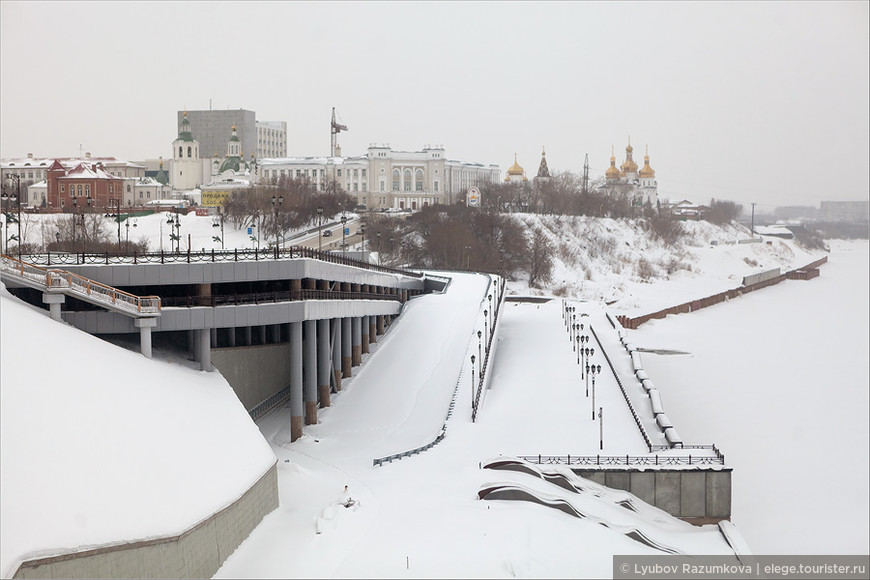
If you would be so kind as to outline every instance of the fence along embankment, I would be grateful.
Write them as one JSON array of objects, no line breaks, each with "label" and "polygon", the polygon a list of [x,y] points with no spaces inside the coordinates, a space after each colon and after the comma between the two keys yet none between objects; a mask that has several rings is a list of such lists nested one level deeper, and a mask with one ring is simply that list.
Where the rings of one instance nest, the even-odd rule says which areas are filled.
[{"label": "fence along embankment", "polygon": [[753,291],[759,290],[777,284],[787,279],[808,280],[819,275],[818,267],[827,262],[828,258],[825,256],[820,259],[800,268],[794,269],[759,282],[741,286],[707,297],[687,302],[651,313],[633,318],[623,315],[617,315],[617,319],[624,328],[633,330],[649,320],[664,318],[670,314],[688,313],[699,309],[708,307]]}]

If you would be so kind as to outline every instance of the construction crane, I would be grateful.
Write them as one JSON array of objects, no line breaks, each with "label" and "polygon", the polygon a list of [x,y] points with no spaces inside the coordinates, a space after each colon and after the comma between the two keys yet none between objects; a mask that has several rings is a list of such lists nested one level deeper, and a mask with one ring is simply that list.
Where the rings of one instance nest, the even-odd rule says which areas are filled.
[{"label": "construction crane", "polygon": [[332,108],[331,129],[331,143],[330,156],[333,157],[336,155],[336,149],[338,145],[337,140],[337,136],[339,132],[344,131],[348,131],[348,127],[346,125],[340,124],[336,121],[335,107]]}]

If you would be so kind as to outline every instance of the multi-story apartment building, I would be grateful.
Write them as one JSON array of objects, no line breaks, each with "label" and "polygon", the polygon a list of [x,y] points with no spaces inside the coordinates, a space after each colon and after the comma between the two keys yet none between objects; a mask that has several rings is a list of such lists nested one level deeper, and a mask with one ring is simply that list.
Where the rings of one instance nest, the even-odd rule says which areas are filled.
[{"label": "multi-story apartment building", "polygon": [[498,182],[500,174],[499,165],[447,160],[443,146],[426,146],[420,151],[397,151],[386,145],[370,145],[365,156],[341,157],[261,158],[257,167],[257,178],[262,183],[277,183],[281,178],[308,179],[321,191],[328,189],[332,183],[355,198],[358,205],[370,209],[417,209],[435,204],[450,204],[463,197],[470,186]]},{"label": "multi-story apartment building", "polygon": [[254,155],[258,158],[270,158],[283,157],[287,155],[287,123],[283,121],[262,122],[258,121],[256,124],[257,134],[257,149]]},{"label": "multi-story apartment building", "polygon": [[285,121],[257,121],[255,111],[239,109],[237,110],[208,110],[178,111],[177,126],[181,127],[186,116],[189,126],[189,132],[199,144],[199,157],[204,159],[216,156],[222,157],[226,149],[227,137],[234,126],[236,128],[243,156],[247,158],[253,155],[258,158],[263,157],[279,157],[287,155],[287,126]]}]

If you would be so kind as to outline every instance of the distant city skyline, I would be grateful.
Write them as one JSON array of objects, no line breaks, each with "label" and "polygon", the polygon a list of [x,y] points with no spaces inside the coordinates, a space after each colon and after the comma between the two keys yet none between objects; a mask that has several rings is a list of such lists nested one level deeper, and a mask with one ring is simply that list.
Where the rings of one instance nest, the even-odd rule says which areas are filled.
[{"label": "distant city skyline", "polygon": [[[135,161],[171,155],[178,110],[243,109],[255,111],[258,120],[287,121],[288,156],[321,156],[329,154],[329,123],[332,106],[349,130],[338,137],[344,155],[363,155],[370,143],[387,144],[399,151],[416,151],[428,144],[443,145],[448,158],[499,165],[503,173],[515,160],[533,177],[545,148],[550,171],[581,173],[587,153],[592,177],[602,177],[612,151],[620,164],[630,137],[638,161],[647,147],[662,199],[708,202],[711,197],[756,205],[759,211],[787,205],[818,205],[823,200],[865,200],[870,198],[870,74],[870,13],[867,2],[683,3],[470,2],[466,3],[312,2],[178,3],[26,2],[4,0],[0,5],[0,147],[1,157],[76,156],[85,152]],[[70,35],[69,30],[94,30],[100,33]]]}]

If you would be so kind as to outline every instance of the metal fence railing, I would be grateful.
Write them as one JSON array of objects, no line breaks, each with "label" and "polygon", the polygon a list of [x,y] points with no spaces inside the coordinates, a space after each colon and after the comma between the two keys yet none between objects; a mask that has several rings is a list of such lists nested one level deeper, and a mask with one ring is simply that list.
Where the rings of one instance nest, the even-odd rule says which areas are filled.
[{"label": "metal fence railing", "polygon": [[[685,465],[695,466],[716,465],[725,465],[724,455],[717,451],[713,454],[694,454],[681,455],[659,454],[634,456],[630,455],[592,455],[573,455],[551,456],[547,455],[525,456],[517,456],[518,458],[531,463],[543,465],[548,464],[574,466],[612,466],[635,467]],[[715,449],[715,446],[695,446],[701,449]]]},{"label": "metal fence railing", "polygon": [[132,314],[159,314],[161,309],[161,300],[159,296],[137,296],[70,272],[56,269],[47,269],[20,261],[10,256],[4,255],[2,259],[2,270],[8,275],[18,276],[38,284],[48,290],[56,290],[72,296],[99,303],[109,304]]},{"label": "metal fence railing", "polygon": [[123,264],[229,262],[308,258],[375,271],[389,273],[418,278],[422,278],[423,274],[419,272],[375,264],[337,254],[299,246],[294,246],[287,248],[213,250],[166,252],[162,251],[156,252],[124,254],[100,253],[50,253],[23,254],[22,260],[32,264],[49,266],[54,265],[100,265]]},{"label": "metal fence railing", "polygon": [[205,296],[195,296],[163,297],[163,307],[211,307],[227,305],[255,304],[290,301],[311,300],[389,300],[401,302],[402,298],[401,294],[385,294],[366,292],[340,291],[305,289],[296,290],[233,294],[216,294]]}]

